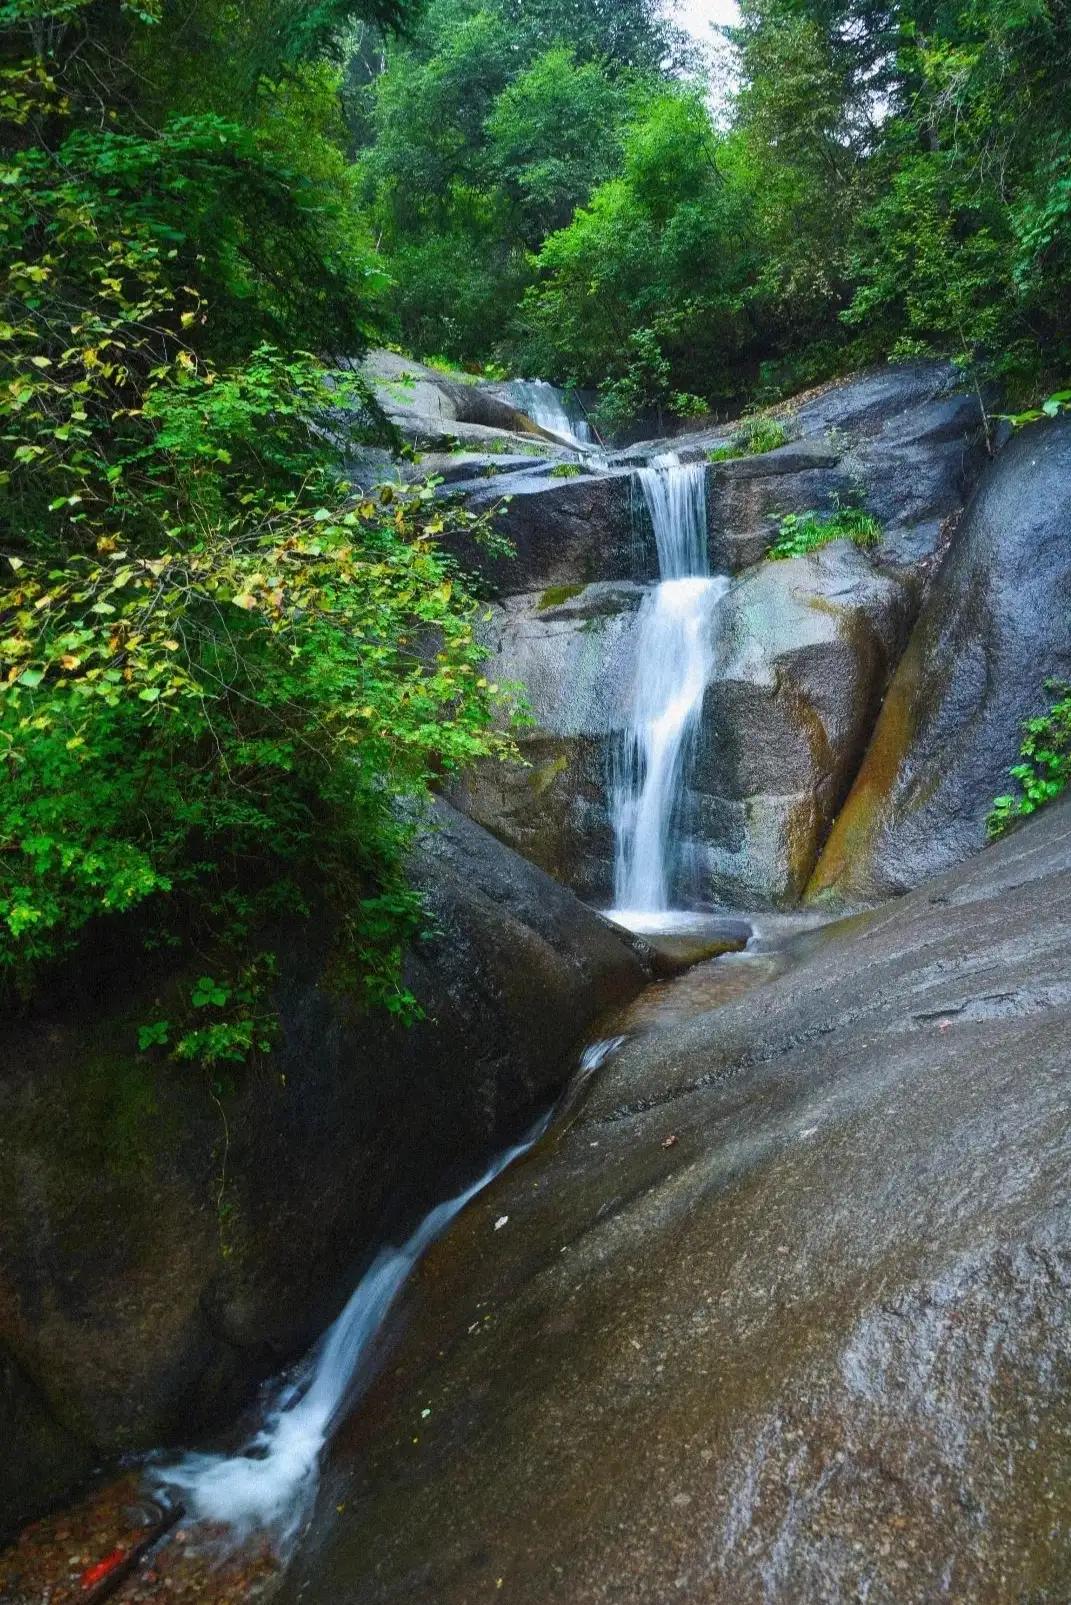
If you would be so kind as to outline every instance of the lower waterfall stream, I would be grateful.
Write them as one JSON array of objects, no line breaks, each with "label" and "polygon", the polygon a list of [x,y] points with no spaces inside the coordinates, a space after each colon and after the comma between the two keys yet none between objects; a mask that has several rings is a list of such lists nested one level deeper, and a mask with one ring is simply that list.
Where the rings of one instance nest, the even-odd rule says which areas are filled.
[{"label": "lower waterfall stream", "polygon": [[[370,1387],[384,1353],[388,1324],[406,1285],[426,1254],[474,1200],[564,1120],[591,1077],[632,1036],[730,1000],[768,977],[782,960],[763,952],[755,932],[747,949],[652,986],[632,1007],[607,1023],[608,1034],[585,1049],[566,1098],[489,1164],[482,1175],[431,1210],[402,1244],[387,1243],[372,1259],[338,1318],[300,1363],[265,1389],[252,1424],[237,1446],[220,1452],[204,1450],[150,1460],[144,1481],[161,1507],[182,1508],[185,1519],[176,1565],[199,1554],[231,1557],[236,1566],[259,1555],[268,1582],[288,1563],[314,1511],[325,1456],[340,1427]],[[659,578],[643,601],[638,620],[635,671],[628,722],[616,754],[610,798],[616,850],[614,922],[650,936],[688,932],[706,917],[687,908],[686,882],[687,799],[702,708],[717,643],[716,609],[731,581],[709,571],[705,464],[685,465],[669,454],[638,472],[657,547]],[[734,931],[715,947],[722,954],[747,938]]]},{"label": "lower waterfall stream", "polygon": [[[297,1370],[275,1385],[262,1409],[260,1424],[237,1454],[195,1452],[155,1470],[152,1480],[168,1500],[181,1499],[192,1522],[227,1529],[237,1543],[257,1534],[267,1534],[285,1557],[310,1515],[318,1486],[321,1457],[345,1415],[357,1401],[372,1372],[377,1341],[401,1291],[419,1261],[467,1206],[543,1138],[560,1109],[556,1107],[539,1119],[521,1140],[496,1157],[479,1179],[431,1210],[402,1246],[385,1245],[370,1264],[342,1312]],[[581,1057],[574,1089],[585,1082],[625,1039],[619,1037],[593,1043]]]},{"label": "lower waterfall stream", "polygon": [[706,464],[682,465],[670,454],[641,471],[639,476],[655,535],[661,579],[642,605],[639,621],[636,677],[629,725],[619,746],[610,796],[615,839],[615,921],[636,930],[664,929],[680,920],[671,912],[681,865],[681,827],[695,739],[714,652],[714,610],[730,584],[727,577],[710,575],[707,539]]}]

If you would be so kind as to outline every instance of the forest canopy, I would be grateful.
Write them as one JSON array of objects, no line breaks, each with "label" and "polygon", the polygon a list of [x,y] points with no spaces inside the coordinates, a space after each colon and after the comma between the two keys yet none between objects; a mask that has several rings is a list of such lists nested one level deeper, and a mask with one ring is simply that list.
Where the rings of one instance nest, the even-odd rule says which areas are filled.
[{"label": "forest canopy", "polygon": [[971,0],[961,8],[908,0],[894,8],[861,0],[743,0],[740,19],[705,62],[652,4],[431,0],[407,34],[391,43],[376,73],[354,88],[351,113],[359,188],[392,280],[389,302],[398,338],[420,351],[601,388],[611,418],[649,402],[683,405],[771,393],[879,358],[938,352],[995,373],[1022,392],[1066,372],[1071,188],[1071,32],[1064,0]]}]

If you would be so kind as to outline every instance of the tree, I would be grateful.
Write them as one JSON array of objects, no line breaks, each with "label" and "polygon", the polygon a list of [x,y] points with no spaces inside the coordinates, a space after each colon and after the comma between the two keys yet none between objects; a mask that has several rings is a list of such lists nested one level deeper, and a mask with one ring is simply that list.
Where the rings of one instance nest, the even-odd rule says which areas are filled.
[{"label": "tree", "polygon": [[596,185],[613,172],[619,152],[621,123],[628,104],[626,92],[595,63],[578,65],[572,50],[558,44],[539,57],[498,96],[485,124],[491,168],[501,182],[511,208],[518,216],[526,245],[536,250],[548,234],[568,224],[576,207],[586,200]]},{"label": "tree", "polygon": [[[415,817],[432,781],[470,758],[504,750],[474,631],[475,605],[435,539],[448,525],[432,496],[355,498],[343,481],[325,421],[342,417],[351,434],[386,430],[358,374],[328,371],[310,346],[360,353],[371,334],[381,279],[340,146],[339,67],[322,53],[322,35],[286,4],[245,12],[233,39],[238,68],[255,54],[270,68],[224,116],[215,101],[227,73],[205,73],[203,106],[191,80],[171,75],[177,13],[135,16],[120,0],[59,0],[24,9],[7,40],[23,59],[5,78],[0,330],[6,377],[0,396],[0,765],[0,985],[10,1003],[92,934],[98,948],[117,925],[124,950],[137,941],[214,970],[179,1020],[154,1023],[146,1040],[207,1064],[240,1060],[272,1042],[273,931],[316,908],[335,923],[335,973],[355,992],[401,1013],[412,1007],[401,980],[401,953],[422,919],[403,869]],[[195,17],[226,50],[228,9],[203,7]]]}]

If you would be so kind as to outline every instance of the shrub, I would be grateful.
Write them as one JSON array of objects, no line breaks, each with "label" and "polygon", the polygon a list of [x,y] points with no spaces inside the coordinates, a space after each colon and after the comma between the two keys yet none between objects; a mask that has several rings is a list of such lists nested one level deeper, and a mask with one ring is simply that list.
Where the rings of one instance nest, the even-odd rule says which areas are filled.
[{"label": "shrub", "polygon": [[1047,714],[1026,720],[1023,727],[1024,737],[1020,751],[1022,762],[1010,769],[1010,774],[1019,784],[1019,795],[1006,795],[996,798],[987,822],[987,831],[991,838],[999,837],[1017,820],[1029,816],[1064,792],[1071,783],[1071,686],[1055,681],[1048,681],[1045,688],[1057,697]]},{"label": "shrub", "polygon": [[[364,382],[297,349],[297,327],[359,345],[374,284],[363,246],[321,185],[286,168],[256,132],[210,113],[153,120],[129,110],[132,87],[114,88],[115,115],[101,119],[98,38],[106,13],[120,30],[151,27],[123,5],[56,4],[52,28],[22,30],[26,62],[9,70],[0,114],[9,124],[0,219],[0,335],[5,363],[0,422],[0,990],[26,997],[54,963],[122,921],[123,939],[212,967],[190,997],[188,1021],[147,1023],[143,1043],[209,1062],[241,1057],[271,1041],[272,932],[286,919],[331,915],[334,973],[368,1000],[411,1015],[401,959],[423,916],[405,875],[406,855],[432,782],[471,759],[510,748],[496,727],[497,690],[481,675],[473,599],[437,541],[456,525],[480,539],[487,526],[439,503],[433,488],[356,497],[338,474],[335,438],[391,438]],[[32,56],[39,38],[49,45],[49,72]]]},{"label": "shrub", "polygon": [[710,462],[728,461],[745,456],[761,455],[776,449],[788,443],[790,435],[786,425],[779,419],[763,415],[755,415],[744,422],[727,444],[708,453]]},{"label": "shrub", "polygon": [[881,525],[873,516],[858,508],[841,508],[824,515],[815,511],[788,515],[780,520],[778,540],[770,547],[768,555],[771,559],[785,559],[812,553],[837,540],[848,539],[862,549],[872,548],[880,542],[882,535]]}]

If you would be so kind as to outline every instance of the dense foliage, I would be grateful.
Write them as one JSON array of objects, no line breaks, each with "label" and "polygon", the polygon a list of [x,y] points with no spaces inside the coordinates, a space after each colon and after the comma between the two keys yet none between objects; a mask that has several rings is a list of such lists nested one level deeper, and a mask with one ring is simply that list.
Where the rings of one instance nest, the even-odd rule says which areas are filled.
[{"label": "dense foliage", "polygon": [[[446,517],[431,496],[354,498],[338,477],[332,424],[353,435],[386,427],[353,371],[330,374],[314,351],[358,353],[374,330],[384,284],[341,145],[340,68],[324,51],[354,6],[270,0],[240,10],[208,0],[134,7],[112,0],[21,0],[4,8],[13,65],[4,74],[0,308],[5,377],[0,393],[0,579],[0,987],[27,994],[47,966],[123,916],[124,938],[166,945],[210,970],[191,999],[189,1019],[155,1025],[148,1039],[211,1062],[271,1041],[272,932],[293,915],[331,908],[338,970],[396,1011],[409,1009],[398,960],[420,917],[403,872],[413,817],[399,802],[423,798],[433,777],[505,745],[492,728],[494,691],[480,675],[471,599],[437,544]],[[361,2],[360,15],[398,20],[399,6]]]},{"label": "dense foliage", "polygon": [[693,412],[698,402],[796,387],[837,370],[890,355],[947,354],[1027,398],[1071,367],[1066,293],[1071,259],[1071,24],[1065,0],[970,0],[962,9],[909,0],[892,9],[873,0],[742,0],[741,17],[709,59],[716,95],[657,7],[586,0],[431,0],[423,16],[363,84],[353,120],[361,187],[395,283],[390,299],[400,337],[415,349],[603,388],[603,414],[612,422],[646,404]]}]

